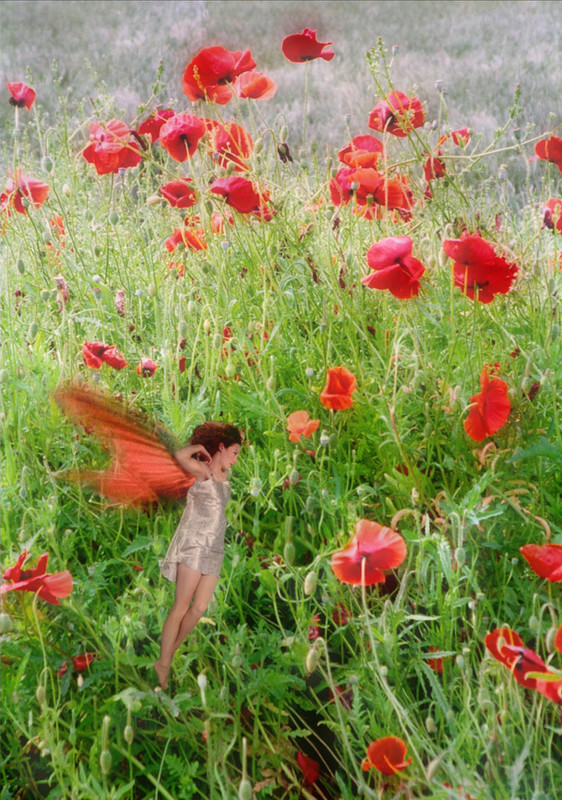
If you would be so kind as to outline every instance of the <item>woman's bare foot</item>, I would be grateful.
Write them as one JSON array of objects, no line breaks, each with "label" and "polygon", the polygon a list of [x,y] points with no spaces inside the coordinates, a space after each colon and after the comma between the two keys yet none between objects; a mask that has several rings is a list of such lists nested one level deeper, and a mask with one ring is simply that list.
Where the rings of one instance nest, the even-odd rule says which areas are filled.
[{"label": "woman's bare foot", "polygon": [[168,679],[170,667],[165,667],[160,663],[160,659],[158,659],[153,666],[158,676],[160,686],[164,690],[168,688]]}]

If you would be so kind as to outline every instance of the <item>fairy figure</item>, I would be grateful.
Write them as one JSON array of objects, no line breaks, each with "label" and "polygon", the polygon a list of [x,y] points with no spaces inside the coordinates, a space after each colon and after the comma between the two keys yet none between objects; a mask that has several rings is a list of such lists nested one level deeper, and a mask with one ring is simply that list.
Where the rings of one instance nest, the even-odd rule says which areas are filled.
[{"label": "fairy figure", "polygon": [[243,433],[233,425],[220,422],[207,422],[195,428],[188,446],[171,452],[162,439],[169,438],[164,430],[158,434],[145,422],[102,393],[87,386],[73,385],[56,390],[54,398],[69,416],[103,441],[114,457],[106,470],[66,473],[68,477],[94,489],[115,503],[137,506],[145,506],[163,499],[176,499],[187,497],[185,509],[160,568],[163,576],[176,584],[173,605],[163,625],[160,656],[154,664],[160,686],[166,690],[173,655],[204,613],[211,599],[219,577],[224,556],[225,508],[230,497],[229,470],[236,464],[243,440]]}]

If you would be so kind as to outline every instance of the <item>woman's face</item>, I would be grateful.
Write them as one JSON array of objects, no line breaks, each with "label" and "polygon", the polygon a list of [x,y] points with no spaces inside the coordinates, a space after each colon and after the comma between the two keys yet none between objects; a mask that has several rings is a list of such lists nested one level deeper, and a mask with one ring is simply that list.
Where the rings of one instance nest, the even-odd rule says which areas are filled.
[{"label": "woman's face", "polygon": [[220,460],[220,466],[226,471],[236,465],[238,456],[241,448],[239,444],[234,444],[228,447],[219,446],[219,451],[216,453]]}]

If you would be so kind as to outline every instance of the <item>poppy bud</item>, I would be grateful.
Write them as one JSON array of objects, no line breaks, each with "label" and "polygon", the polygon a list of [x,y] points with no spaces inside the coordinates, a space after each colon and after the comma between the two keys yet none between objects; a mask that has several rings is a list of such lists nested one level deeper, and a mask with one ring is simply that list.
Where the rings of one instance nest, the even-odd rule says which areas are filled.
[{"label": "poppy bud", "polygon": [[109,215],[109,220],[110,224],[114,226],[118,224],[119,220],[119,216],[117,212],[116,211],[112,211]]},{"label": "poppy bud", "polygon": [[305,663],[306,669],[308,673],[312,673],[316,668],[319,660],[319,656],[317,648],[313,646],[309,650],[307,654]]},{"label": "poppy bud", "polygon": [[82,688],[84,683],[84,679],[82,675],[79,675],[77,679],[77,685],[80,690]]},{"label": "poppy bud", "polygon": [[200,690],[203,706],[206,704],[206,697],[207,679],[205,673],[200,673],[197,678],[197,682]]},{"label": "poppy bud", "polygon": [[437,729],[436,725],[432,717],[428,716],[425,720],[425,725],[426,729],[430,734],[435,732]]},{"label": "poppy bud", "polygon": [[461,655],[457,655],[455,659],[455,662],[458,668],[462,670],[465,666],[465,660],[463,656]]},{"label": "poppy bud", "polygon": [[126,742],[130,745],[133,742],[134,738],[134,732],[133,727],[129,724],[127,724],[124,729],[124,738]]},{"label": "poppy bud", "polygon": [[206,335],[209,335],[211,328],[211,322],[209,319],[205,319],[203,325],[204,331]]},{"label": "poppy bud", "polygon": [[69,197],[70,196],[72,192],[71,188],[69,184],[65,183],[62,187],[62,192],[65,197]]},{"label": "poppy bud", "polygon": [[46,690],[44,686],[40,684],[37,688],[35,694],[37,700],[39,704],[43,705],[46,701]]},{"label": "poppy bud", "polygon": [[312,153],[316,153],[318,149],[318,142],[317,140],[313,140],[310,145],[310,148]]},{"label": "poppy bud", "polygon": [[313,375],[314,374],[314,370],[312,368],[308,367],[307,369],[306,367],[305,373],[306,377],[310,379]]},{"label": "poppy bud", "polygon": [[305,509],[306,509],[306,513],[311,514],[314,512],[316,504],[315,498],[311,496],[308,496],[306,500],[306,504]]},{"label": "poppy bud", "polygon": [[549,654],[554,652],[556,650],[554,642],[557,631],[557,627],[551,627],[547,632],[545,639],[545,643],[546,649]]},{"label": "poppy bud", "polygon": [[157,290],[156,286],[152,283],[151,283],[148,288],[148,295],[151,297],[155,297],[157,294]]},{"label": "poppy bud", "polygon": [[314,572],[309,572],[305,578],[303,589],[305,595],[309,596],[313,593],[317,585],[317,574]]},{"label": "poppy bud", "polygon": [[454,553],[454,557],[457,564],[459,568],[462,568],[466,562],[466,553],[463,547],[458,547]]},{"label": "poppy bud", "polygon": [[267,380],[266,383],[266,387],[267,391],[272,392],[275,390],[275,380],[274,376],[270,376]]},{"label": "poppy bud", "polygon": [[330,441],[330,437],[328,433],[327,432],[323,430],[321,433],[320,438],[320,445],[324,447],[327,447]]},{"label": "poppy bud", "polygon": [[23,261],[24,260],[18,259],[17,264],[17,268],[20,274],[23,274],[25,271],[25,265]]},{"label": "poppy bud", "polygon": [[252,785],[248,778],[243,778],[240,783],[238,791],[238,800],[251,800],[252,796]]},{"label": "poppy bud", "polygon": [[49,173],[51,173],[53,169],[53,162],[51,158],[47,156],[45,156],[42,160],[41,165],[44,170]]},{"label": "poppy bud", "polygon": [[240,655],[234,655],[232,659],[231,660],[231,664],[234,669],[238,669],[241,667],[242,663],[242,659]]},{"label": "poppy bud", "polygon": [[540,630],[540,622],[538,618],[533,614],[528,620],[528,624],[529,628],[533,634],[538,634]]},{"label": "poppy bud", "polygon": [[293,469],[290,473],[289,476],[289,483],[292,487],[293,486],[297,485],[301,478],[301,477],[297,470]]},{"label": "poppy bud", "polygon": [[100,752],[100,764],[101,770],[104,775],[108,775],[111,769],[112,763],[112,759],[109,750],[105,749]]},{"label": "poppy bud", "polygon": [[236,368],[232,361],[228,361],[228,362],[225,368],[225,374],[227,378],[233,378],[236,372]]},{"label": "poppy bud", "polygon": [[165,199],[157,195],[152,195],[148,197],[146,201],[146,205],[150,206],[159,204],[166,201],[165,200]]},{"label": "poppy bud", "polygon": [[254,143],[254,152],[257,154],[261,152],[263,148],[263,138],[259,137]]},{"label": "poppy bud", "polygon": [[0,635],[6,634],[12,629],[12,625],[10,616],[5,613],[0,613]]},{"label": "poppy bud", "polygon": [[101,740],[102,750],[106,750],[108,746],[109,731],[109,727],[111,722],[111,719],[109,715],[104,715],[102,722],[102,727]]},{"label": "poppy bud", "polygon": [[295,560],[296,552],[294,544],[289,540],[284,546],[283,553],[283,557],[285,562],[289,565],[293,565]]}]

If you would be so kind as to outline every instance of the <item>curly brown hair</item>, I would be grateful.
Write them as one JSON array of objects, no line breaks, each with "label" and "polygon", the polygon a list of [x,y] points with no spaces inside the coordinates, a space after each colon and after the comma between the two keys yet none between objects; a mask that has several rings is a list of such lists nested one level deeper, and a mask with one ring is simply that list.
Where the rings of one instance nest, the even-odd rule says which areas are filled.
[{"label": "curly brown hair", "polygon": [[200,425],[195,428],[190,439],[190,444],[202,444],[212,458],[218,450],[221,442],[227,448],[235,444],[242,445],[244,438],[243,432],[235,426],[227,423],[213,421],[209,421]]}]

